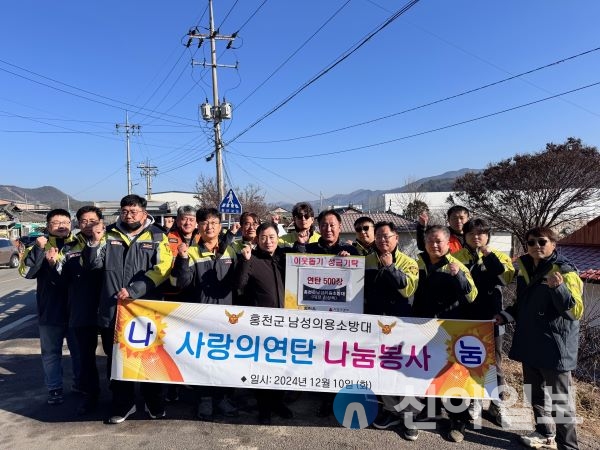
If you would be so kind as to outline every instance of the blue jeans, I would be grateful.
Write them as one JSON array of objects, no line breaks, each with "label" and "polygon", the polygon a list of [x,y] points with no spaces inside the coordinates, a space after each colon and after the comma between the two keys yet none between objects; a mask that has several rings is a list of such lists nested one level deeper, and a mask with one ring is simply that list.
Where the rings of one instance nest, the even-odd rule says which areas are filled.
[{"label": "blue jeans", "polygon": [[79,382],[80,370],[79,358],[77,347],[74,343],[74,339],[66,326],[43,325],[39,325],[39,330],[42,362],[47,390],[61,389],[63,385],[62,379],[63,375],[62,364],[62,351],[63,341],[66,336],[67,344],[72,358],[74,382],[77,386]]}]

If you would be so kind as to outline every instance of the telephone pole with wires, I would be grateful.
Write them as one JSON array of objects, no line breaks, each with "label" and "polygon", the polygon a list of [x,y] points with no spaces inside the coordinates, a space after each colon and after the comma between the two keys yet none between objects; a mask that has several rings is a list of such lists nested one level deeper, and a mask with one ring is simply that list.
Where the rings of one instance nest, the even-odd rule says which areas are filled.
[{"label": "telephone pole with wires", "polygon": [[146,178],[146,200],[151,200],[152,188],[152,177],[157,175],[159,169],[155,166],[150,165],[148,159],[145,163],[140,163],[137,167],[141,170],[140,174]]},{"label": "telephone pole with wires", "polygon": [[130,134],[140,133],[141,126],[136,124],[130,124],[128,121],[128,113],[126,110],[126,120],[124,124],[116,124],[115,126],[118,133],[120,128],[122,128],[125,130],[126,138],[126,160],[127,182],[127,191],[128,195],[132,194],[131,167],[130,142]]},{"label": "telephone pole with wires", "polygon": [[[208,0],[209,18],[209,34],[201,34],[196,27],[188,32],[188,38],[187,47],[190,46],[194,39],[198,39],[198,48],[202,45],[205,40],[209,40],[211,48],[211,62],[204,61],[200,63],[192,60],[192,66],[201,65],[204,67],[211,67],[212,77],[213,103],[212,105],[208,103],[208,98],[200,107],[200,112],[203,120],[213,122],[214,136],[215,141],[216,177],[218,193],[220,199],[224,198],[225,194],[222,157],[223,145],[221,137],[221,121],[227,119],[231,119],[232,109],[231,105],[223,99],[223,102],[219,103],[217,71],[217,67],[228,68],[237,68],[238,64],[233,65],[217,64],[216,41],[221,40],[228,40],[227,48],[231,48],[233,42],[237,35],[237,32],[230,35],[223,35],[219,34],[219,30],[214,29],[213,0]],[[207,161],[211,160],[207,157]]]}]

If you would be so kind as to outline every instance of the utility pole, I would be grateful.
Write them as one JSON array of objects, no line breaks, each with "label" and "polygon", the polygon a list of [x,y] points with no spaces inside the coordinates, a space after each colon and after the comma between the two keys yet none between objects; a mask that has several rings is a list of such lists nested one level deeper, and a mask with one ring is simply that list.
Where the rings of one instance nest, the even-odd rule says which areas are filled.
[{"label": "utility pole", "polygon": [[158,174],[158,167],[150,165],[148,159],[146,163],[140,163],[137,167],[141,169],[141,175],[146,178],[146,199],[151,201],[152,185],[152,177]]},{"label": "utility pole", "polygon": [[126,120],[124,124],[116,124],[115,126],[118,133],[119,128],[124,128],[126,135],[126,159],[127,181],[127,191],[128,195],[132,194],[131,168],[130,146],[130,142],[129,138],[130,134],[139,133],[142,126],[134,124],[129,124],[128,119],[128,113],[126,110]]},{"label": "utility pole", "polygon": [[[238,33],[230,35],[220,35],[218,30],[214,29],[213,0],[208,0],[209,8],[209,34],[203,34],[199,33],[197,28],[193,29],[188,32],[188,40],[187,47],[189,47],[194,39],[198,39],[198,46],[199,48],[206,39],[210,40],[211,50],[211,60],[210,64],[205,61],[199,63],[192,60],[192,66],[197,65],[201,65],[206,68],[210,65],[212,76],[213,100],[212,106],[207,103],[202,104],[200,108],[202,117],[206,121],[213,121],[214,137],[215,141],[216,177],[218,193],[220,199],[224,198],[225,192],[223,174],[222,154],[223,146],[221,135],[221,121],[224,119],[231,119],[231,105],[225,101],[219,103],[217,71],[217,67],[230,68],[237,68],[237,63],[234,65],[217,64],[216,43],[217,40],[225,40],[229,41],[227,48],[230,48]],[[211,160],[207,157],[207,161]]]}]

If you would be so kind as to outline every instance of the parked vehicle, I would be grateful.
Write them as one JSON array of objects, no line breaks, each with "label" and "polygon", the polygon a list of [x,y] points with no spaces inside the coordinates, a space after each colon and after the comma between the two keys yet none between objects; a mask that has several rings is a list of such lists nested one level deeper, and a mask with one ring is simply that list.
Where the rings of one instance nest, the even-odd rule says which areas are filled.
[{"label": "parked vehicle", "polygon": [[0,265],[7,265],[12,268],[18,267],[20,258],[18,248],[8,239],[0,238]]}]

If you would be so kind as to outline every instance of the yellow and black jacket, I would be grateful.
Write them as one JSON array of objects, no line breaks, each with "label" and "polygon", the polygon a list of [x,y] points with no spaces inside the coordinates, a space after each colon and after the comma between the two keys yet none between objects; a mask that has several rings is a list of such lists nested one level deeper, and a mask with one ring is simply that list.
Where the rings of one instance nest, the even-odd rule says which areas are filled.
[{"label": "yellow and black jacket", "polygon": [[478,294],[474,301],[465,310],[466,316],[463,318],[477,320],[488,320],[493,319],[495,315],[501,312],[503,307],[503,297],[501,287],[509,284],[513,281],[515,273],[515,268],[510,258],[503,252],[493,249],[487,256],[483,256],[481,252],[471,248],[467,244],[462,249],[452,255],[467,267],[470,271],[474,281]]},{"label": "yellow and black jacket", "polygon": [[170,280],[172,285],[182,290],[181,296],[185,301],[195,303],[206,303],[231,305],[233,301],[234,266],[237,258],[235,250],[224,241],[220,241],[216,253],[209,251],[201,239],[196,245],[191,246],[188,250],[188,258],[176,257]]},{"label": "yellow and black jacket", "polygon": [[64,326],[68,324],[67,292],[65,284],[60,281],[55,268],[50,266],[45,257],[45,252],[51,248],[58,248],[61,252],[77,244],[77,239],[71,233],[65,239],[48,236],[48,241],[43,250],[35,244],[26,249],[20,262],[19,271],[20,275],[28,279],[36,279],[37,284],[36,297],[38,319],[40,325]]},{"label": "yellow and black jacket", "polygon": [[154,224],[154,220],[149,218],[142,231],[134,236],[128,235],[126,231],[120,227],[120,222],[107,226],[105,241],[96,247],[86,246],[82,254],[82,261],[87,269],[103,269],[99,311],[98,325],[102,327],[109,327],[114,326],[116,307],[116,295],[121,288],[127,288],[131,298],[161,299],[161,292],[156,288],[168,278],[172,264],[172,255],[167,236],[162,228]]},{"label": "yellow and black jacket", "polygon": [[381,263],[377,253],[371,253],[365,257],[365,300],[364,313],[369,314],[408,317],[413,316],[410,300],[417,288],[418,284],[419,269],[416,261],[401,252],[396,248],[393,253],[393,263],[389,266],[385,266]]},{"label": "yellow and black jacket", "polygon": [[[533,367],[563,371],[574,370],[577,364],[577,357],[579,338],[579,320],[583,314],[584,308],[582,296],[583,284],[575,267],[555,251],[551,256],[534,267],[533,260],[529,255],[523,255],[518,259],[517,298],[515,303],[507,308],[502,314],[508,321],[515,320],[516,326],[509,357]],[[561,272],[564,282],[556,288],[551,288],[547,282],[547,276],[555,272]]]},{"label": "yellow and black jacket", "polygon": [[[278,245],[281,247],[285,247],[289,248],[294,247],[294,245],[297,240],[297,236],[298,236],[296,231],[293,231],[283,236],[278,239]],[[321,236],[319,232],[318,232],[313,229],[311,232],[308,243],[313,243],[317,242]]]},{"label": "yellow and black jacket", "polygon": [[[436,263],[432,264],[427,252],[419,253],[417,262],[419,269],[419,281],[414,300],[412,312],[415,317],[450,319],[466,319],[465,307],[474,301],[478,292],[469,270],[459,261],[448,253]],[[449,269],[450,263],[457,263],[460,270],[456,276],[451,275]]]}]

